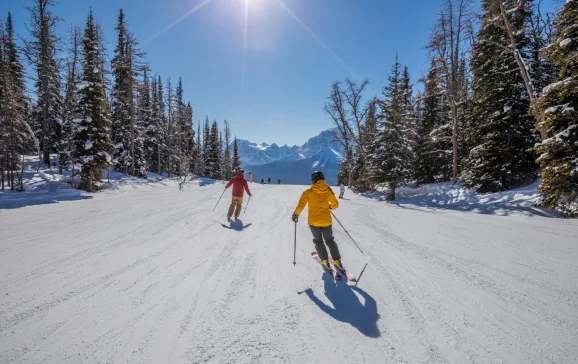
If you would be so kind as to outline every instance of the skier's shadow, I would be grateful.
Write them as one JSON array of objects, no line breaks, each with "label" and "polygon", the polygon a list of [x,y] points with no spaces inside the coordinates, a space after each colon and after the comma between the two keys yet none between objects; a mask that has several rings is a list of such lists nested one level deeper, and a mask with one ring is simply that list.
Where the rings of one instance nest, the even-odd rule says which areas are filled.
[{"label": "skier's shadow", "polygon": [[[315,296],[311,288],[304,291],[311,300],[324,312],[336,320],[350,324],[367,337],[376,338],[382,336],[376,323],[379,319],[376,302],[371,296],[361,289],[354,286],[350,286],[344,282],[335,282],[324,274],[324,281],[325,295],[331,302],[334,308],[327,305]],[[364,305],[355,292],[356,292],[365,300]]]},{"label": "skier's shadow", "polygon": [[221,223],[221,226],[227,229],[238,231],[242,231],[252,225],[252,223],[245,225],[243,223],[240,219],[235,220],[230,220],[229,222],[229,226],[226,225]]}]

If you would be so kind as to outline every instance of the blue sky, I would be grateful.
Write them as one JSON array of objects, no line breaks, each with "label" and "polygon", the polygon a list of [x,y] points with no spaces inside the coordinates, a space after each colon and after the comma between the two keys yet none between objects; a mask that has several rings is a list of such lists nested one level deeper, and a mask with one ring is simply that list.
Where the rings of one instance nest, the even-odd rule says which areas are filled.
[{"label": "blue sky", "polygon": [[[322,110],[332,82],[350,77],[367,77],[370,81],[370,92],[379,94],[397,52],[402,63],[408,66],[414,82],[428,70],[427,54],[424,48],[442,0],[249,0],[247,35],[245,43],[245,0],[58,0],[53,12],[64,19],[57,27],[62,35],[71,24],[83,25],[90,6],[95,16],[103,26],[110,51],[114,50],[116,35],[115,26],[119,8],[124,8],[130,29],[140,42],[153,71],[163,77],[182,78],[186,97],[193,104],[195,125],[207,115],[221,122],[226,118],[231,124],[233,133],[240,138],[258,142],[300,144],[334,124]],[[9,0],[0,2],[0,16],[4,19],[8,10],[12,11],[17,32],[22,36],[29,37],[23,24],[29,20],[24,6],[31,4],[30,0]],[[185,13],[198,7],[197,11],[184,18]],[[181,17],[181,22],[167,29]],[[289,12],[300,20],[300,24]]]}]

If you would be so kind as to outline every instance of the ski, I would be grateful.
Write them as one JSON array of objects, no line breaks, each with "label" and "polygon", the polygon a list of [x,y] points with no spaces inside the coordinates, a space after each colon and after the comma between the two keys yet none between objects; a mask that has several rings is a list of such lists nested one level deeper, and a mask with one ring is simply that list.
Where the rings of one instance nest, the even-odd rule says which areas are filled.
[{"label": "ski", "polygon": [[312,258],[316,261],[322,266],[323,270],[332,276],[334,280],[338,281],[342,279],[341,275],[336,272],[338,271],[331,269],[331,271],[325,269],[321,263],[322,263],[321,260],[318,255],[317,252],[312,252],[311,255]]},{"label": "ski", "polygon": [[[351,282],[355,282],[357,280],[355,276],[346,270],[342,271],[334,267],[335,271],[339,272],[341,275],[349,281]],[[333,261],[333,260],[330,256],[329,261],[333,266]]]}]

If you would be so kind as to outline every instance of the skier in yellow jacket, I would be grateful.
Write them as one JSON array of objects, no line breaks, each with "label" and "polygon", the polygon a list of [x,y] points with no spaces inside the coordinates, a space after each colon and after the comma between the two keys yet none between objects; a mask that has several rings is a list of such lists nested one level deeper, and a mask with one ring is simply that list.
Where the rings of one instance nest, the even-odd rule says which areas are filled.
[{"label": "skier in yellow jacket", "polygon": [[328,247],[334,262],[332,263],[338,271],[346,272],[342,264],[338,247],[334,239],[332,229],[332,219],[330,211],[339,207],[338,201],[333,192],[326,182],[322,172],[316,171],[311,175],[312,187],[304,191],[294,212],[292,219],[294,222],[298,222],[299,215],[308,203],[309,205],[308,223],[312,232],[314,244],[319,257],[325,270],[332,271],[328,261],[328,254],[325,244]]}]

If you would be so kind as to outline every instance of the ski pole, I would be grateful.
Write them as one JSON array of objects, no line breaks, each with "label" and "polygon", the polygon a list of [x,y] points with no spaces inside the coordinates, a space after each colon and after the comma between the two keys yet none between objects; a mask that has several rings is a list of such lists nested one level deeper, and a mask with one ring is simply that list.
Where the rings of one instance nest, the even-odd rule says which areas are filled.
[{"label": "ski pole", "polygon": [[244,210],[244,214],[245,213],[250,202],[250,200],[252,196],[250,196],[248,200],[247,204]]},{"label": "ski pole", "polygon": [[296,245],[297,229],[297,222],[295,222],[295,230],[294,247],[294,259],[293,263],[295,267],[296,264]]},{"label": "ski pole", "polygon": [[347,231],[343,225],[331,210],[330,211],[331,213],[338,223],[339,223],[346,233],[358,248],[363,255],[363,252],[359,246],[351,236],[348,231]]},{"label": "ski pole", "polygon": [[356,281],[355,286],[356,287],[360,280],[363,273],[367,266],[367,263],[366,263],[359,276]]},{"label": "ski pole", "polygon": [[225,189],[219,199],[213,210],[214,211],[219,203],[221,199],[226,191],[226,189]]}]

